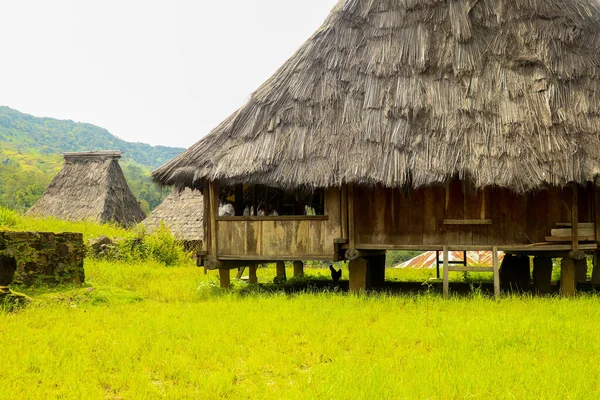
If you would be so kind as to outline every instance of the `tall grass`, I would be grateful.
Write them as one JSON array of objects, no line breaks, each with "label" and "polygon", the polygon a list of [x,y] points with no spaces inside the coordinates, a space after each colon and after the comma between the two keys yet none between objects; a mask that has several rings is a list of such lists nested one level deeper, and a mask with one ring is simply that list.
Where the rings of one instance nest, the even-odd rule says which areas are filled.
[{"label": "tall grass", "polygon": [[[27,290],[35,302],[19,313],[0,314],[0,354],[4,355],[0,380],[0,398],[8,394],[10,398],[214,398],[408,398],[597,398],[600,394],[600,372],[594,367],[600,360],[600,343],[595,338],[600,322],[593,318],[598,307],[597,296],[582,296],[572,299],[503,296],[498,302],[477,292],[468,297],[454,297],[447,301],[435,294],[408,296],[371,295],[358,296],[332,291],[320,293],[249,292],[242,290],[220,291],[216,272],[205,273],[191,264],[167,268],[156,261],[132,263],[86,260],[87,287]],[[260,282],[266,283],[273,278],[274,269],[258,269]],[[326,276],[326,269],[307,269],[309,276]],[[247,285],[236,282],[237,290]]]},{"label": "tall grass", "polygon": [[[19,288],[34,299],[28,307],[14,313],[0,312],[0,399],[148,399],[161,398],[344,399],[569,398],[594,399],[600,397],[600,342],[596,338],[600,323],[595,317],[599,298],[595,295],[584,295],[571,299],[505,295],[496,301],[476,290],[470,296],[452,297],[446,302],[435,292],[409,296],[372,295],[351,295],[334,290],[289,294],[281,290],[261,290],[274,278],[274,268],[260,268],[258,287],[235,281],[233,290],[223,291],[218,288],[218,275],[212,270],[207,275],[189,259],[172,261],[165,259],[174,244],[168,236],[139,241],[140,231],[121,231],[122,236],[133,248],[128,256],[105,259],[88,258],[85,262],[86,283],[83,287]],[[436,274],[431,270],[388,270],[389,280],[426,282]],[[114,227],[68,224],[66,230],[85,229],[87,239],[100,234],[113,237]],[[307,268],[306,274],[317,280],[329,279],[328,268]],[[55,221],[26,220],[39,225],[47,224],[55,232],[63,225]],[[24,227],[25,218],[17,215],[16,228]],[[456,273],[454,280],[465,278]]]}]

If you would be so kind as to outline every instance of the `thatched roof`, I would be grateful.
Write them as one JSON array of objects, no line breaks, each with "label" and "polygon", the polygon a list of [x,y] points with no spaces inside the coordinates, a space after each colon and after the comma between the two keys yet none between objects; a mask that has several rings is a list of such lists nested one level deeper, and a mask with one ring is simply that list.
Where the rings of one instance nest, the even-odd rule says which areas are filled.
[{"label": "thatched roof", "polygon": [[600,171],[600,6],[597,0],[340,0],[322,26],[242,107],[203,139],[152,174],[162,185],[199,186],[203,177],[227,183],[260,183],[278,187],[329,187],[344,183],[421,186],[445,181],[451,175],[469,176],[477,186],[498,185],[522,191],[548,184],[563,185],[570,181],[592,181]]},{"label": "thatched roof", "polygon": [[44,194],[28,212],[29,215],[52,216],[60,219],[73,220],[90,220],[100,222],[112,221],[125,225],[139,222],[145,218],[144,213],[128,185],[118,162],[122,152],[116,151],[101,151],[97,152],[64,153],[65,164],[62,169],[50,184]]},{"label": "thatched roof", "polygon": [[178,239],[186,241],[196,241],[203,240],[203,197],[202,192],[189,189],[186,189],[180,192],[175,191],[164,200],[142,223],[151,229],[156,229],[163,223],[173,234]]}]

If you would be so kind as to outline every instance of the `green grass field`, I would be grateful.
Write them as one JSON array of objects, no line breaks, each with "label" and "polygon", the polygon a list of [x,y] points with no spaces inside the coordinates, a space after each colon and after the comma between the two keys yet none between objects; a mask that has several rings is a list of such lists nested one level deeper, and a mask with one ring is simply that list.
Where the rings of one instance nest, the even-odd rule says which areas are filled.
[{"label": "green grass field", "polygon": [[[597,296],[587,295],[572,299],[505,296],[499,302],[477,293],[444,301],[437,293],[414,296],[350,295],[333,291],[290,294],[278,291],[245,290],[247,285],[238,281],[232,291],[220,291],[214,271],[205,276],[201,268],[189,266],[166,267],[154,262],[136,264],[114,263],[90,260],[86,262],[87,285],[82,288],[31,289],[26,291],[35,301],[25,309],[12,313],[0,313],[0,352],[3,360],[0,381],[0,398],[146,399],[159,398],[424,398],[597,398],[600,394],[600,342],[596,339],[600,324],[594,317],[599,305]],[[259,269],[259,280],[266,282],[273,278],[274,269]],[[327,269],[313,269],[308,274],[327,274]]]},{"label": "green grass field", "polygon": [[[350,295],[333,288],[317,289],[308,282],[322,282],[330,278],[327,268],[307,268],[308,280],[289,283],[306,289],[291,293],[282,286],[273,286],[274,268],[258,269],[260,285],[253,286],[234,280],[233,290],[219,290],[216,271],[207,275],[190,260],[169,267],[151,257],[144,261],[86,260],[86,283],[83,287],[15,288],[34,299],[27,307],[14,312],[0,311],[0,399],[153,399],[157,398],[180,399],[270,399],[306,398],[311,399],[393,399],[600,398],[600,341],[596,338],[600,325],[595,316],[600,304],[598,295],[587,294],[571,299],[508,295],[495,300],[477,291],[443,300],[439,294],[427,291],[417,295]],[[425,282],[434,275],[434,271],[388,270],[390,280]],[[114,227],[88,226],[86,236],[116,232]],[[62,230],[49,222],[33,222],[46,226],[46,230]],[[16,216],[12,228],[22,226],[22,217]],[[452,278],[457,282],[464,278],[458,273]],[[348,279],[347,267],[342,279]]]}]

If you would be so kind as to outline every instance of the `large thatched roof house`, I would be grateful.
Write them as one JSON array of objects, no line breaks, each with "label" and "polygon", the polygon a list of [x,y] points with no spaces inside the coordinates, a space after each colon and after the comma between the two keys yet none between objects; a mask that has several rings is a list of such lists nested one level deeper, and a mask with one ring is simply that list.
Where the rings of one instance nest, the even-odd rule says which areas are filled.
[{"label": "large thatched roof house", "polygon": [[27,213],[31,215],[52,216],[60,219],[73,220],[90,220],[100,222],[106,222],[113,221],[124,225],[128,225],[142,221],[146,216],[129,187],[118,162],[122,153],[118,151],[97,151],[90,152],[64,153],[65,164],[62,169],[52,181],[43,195]]},{"label": "large thatched roof house", "polygon": [[202,192],[189,189],[179,191],[175,191],[171,194],[156,208],[152,212],[142,223],[150,229],[156,229],[162,224],[171,231],[176,238],[188,243],[198,243],[202,241],[204,235],[203,222],[204,209]]},{"label": "large thatched roof house", "polygon": [[[339,254],[367,255],[387,249],[453,250],[483,250],[498,246],[505,251],[565,255],[597,250],[598,224],[594,224],[600,203],[594,183],[600,170],[600,3],[596,0],[340,0],[318,31],[238,110],[202,140],[154,172],[154,179],[162,184],[206,189],[205,201],[212,201],[206,217],[212,233],[206,256],[219,268],[241,262],[304,257],[322,259]],[[219,199],[235,197],[237,216],[226,219],[214,215]],[[246,188],[262,184],[278,194],[273,201],[248,195]],[[261,206],[281,217],[245,217],[239,212]],[[292,219],[299,211],[323,205],[323,215]],[[571,220],[589,224],[581,228]]]}]

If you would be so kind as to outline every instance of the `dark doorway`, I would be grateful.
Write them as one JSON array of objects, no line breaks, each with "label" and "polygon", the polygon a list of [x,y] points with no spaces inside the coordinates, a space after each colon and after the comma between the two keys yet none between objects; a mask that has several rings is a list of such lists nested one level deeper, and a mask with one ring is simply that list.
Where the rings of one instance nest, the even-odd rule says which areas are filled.
[{"label": "dark doorway", "polygon": [[0,286],[7,286],[12,283],[16,271],[17,265],[16,261],[13,257],[3,256],[0,255]]}]

